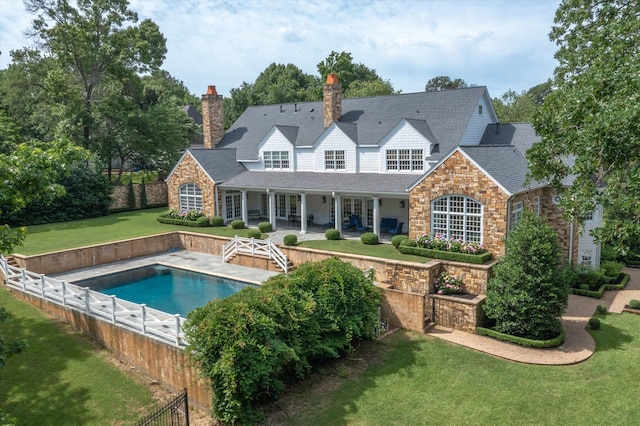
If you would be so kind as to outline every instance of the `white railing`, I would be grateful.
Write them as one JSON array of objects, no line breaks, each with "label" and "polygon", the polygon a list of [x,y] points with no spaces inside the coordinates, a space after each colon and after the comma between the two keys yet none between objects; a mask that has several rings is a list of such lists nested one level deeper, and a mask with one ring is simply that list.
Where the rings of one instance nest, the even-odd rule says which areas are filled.
[{"label": "white railing", "polygon": [[258,255],[265,256],[275,261],[279,267],[283,270],[285,274],[288,273],[288,258],[271,240],[262,240],[251,238],[243,238],[236,235],[233,239],[224,245],[222,249],[222,253],[223,261],[227,261],[238,253],[249,254],[253,256]]},{"label": "white railing", "polygon": [[0,254],[0,267],[4,277],[5,284],[12,288],[54,303],[86,314],[139,333],[181,347],[186,347],[186,342],[183,327],[185,319],[178,314],[171,314],[148,307],[144,304],[138,304],[124,300],[92,290],[87,287],[82,287],[9,265],[7,259]]}]

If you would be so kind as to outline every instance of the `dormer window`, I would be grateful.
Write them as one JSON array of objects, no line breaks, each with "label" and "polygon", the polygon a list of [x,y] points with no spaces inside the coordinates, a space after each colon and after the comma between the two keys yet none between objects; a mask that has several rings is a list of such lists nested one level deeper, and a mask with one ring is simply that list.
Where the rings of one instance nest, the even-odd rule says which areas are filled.
[{"label": "dormer window", "polygon": [[424,170],[424,166],[423,149],[401,149],[399,150],[386,150],[386,164],[387,170],[400,171],[420,171]]},{"label": "dormer window", "polygon": [[289,151],[263,151],[264,165],[265,169],[289,169]]},{"label": "dormer window", "polygon": [[346,166],[345,161],[345,150],[329,150],[325,152],[325,170],[345,170]]}]

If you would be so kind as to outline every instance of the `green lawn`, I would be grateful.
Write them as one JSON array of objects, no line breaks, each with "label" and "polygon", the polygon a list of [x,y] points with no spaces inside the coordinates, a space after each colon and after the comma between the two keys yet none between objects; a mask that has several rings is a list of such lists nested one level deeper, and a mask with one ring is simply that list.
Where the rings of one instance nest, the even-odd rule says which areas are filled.
[{"label": "green lawn", "polygon": [[338,388],[329,392],[324,389],[315,392],[310,389],[296,396],[297,415],[281,422],[290,425],[364,425],[368,426],[409,425],[627,425],[638,424],[640,413],[638,382],[640,375],[640,316],[629,314],[601,316],[602,328],[592,333],[597,343],[596,353],[586,362],[568,366],[545,366],[525,365],[503,360],[467,349],[430,337],[410,332],[400,331],[380,342],[375,342],[369,352],[375,352],[379,362],[359,373],[348,374],[348,364],[361,362],[358,353],[334,374],[340,382]]},{"label": "green lawn", "polygon": [[392,244],[365,245],[359,240],[329,240],[323,239],[321,240],[313,240],[303,241],[298,244],[300,246],[322,250],[370,256],[394,260],[398,260],[421,263],[427,263],[433,259],[421,256],[411,255],[407,255],[400,253]]},{"label": "green lawn", "polygon": [[146,386],[113,366],[108,360],[106,350],[99,348],[82,334],[72,331],[70,327],[49,318],[32,306],[13,298],[6,288],[0,286],[0,305],[6,308],[13,316],[10,322],[0,323],[0,333],[6,341],[26,339],[29,346],[24,352],[13,355],[0,371],[0,406],[5,413],[18,419],[20,425],[102,425],[133,424],[157,405]]}]

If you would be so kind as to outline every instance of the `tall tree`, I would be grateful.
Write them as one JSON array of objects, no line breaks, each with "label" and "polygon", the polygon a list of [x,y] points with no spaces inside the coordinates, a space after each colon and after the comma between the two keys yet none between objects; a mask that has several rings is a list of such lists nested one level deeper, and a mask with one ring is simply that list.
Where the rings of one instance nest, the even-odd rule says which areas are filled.
[{"label": "tall tree", "polygon": [[531,122],[535,113],[538,108],[533,97],[529,91],[523,91],[519,94],[515,91],[510,89],[503,94],[501,98],[494,98],[492,102],[498,118],[499,122]]},{"label": "tall tree", "polygon": [[[33,22],[33,32],[40,50],[58,61],[62,70],[68,70],[73,81],[80,89],[81,109],[77,109],[76,101],[69,100],[68,106],[73,106],[66,115],[76,115],[81,127],[81,134],[79,138],[85,148],[91,148],[91,134],[94,127],[93,106],[103,84],[111,79],[116,80],[126,79],[137,73],[148,72],[157,69],[163,62],[166,52],[166,42],[157,25],[150,20],[144,20],[137,26],[138,14],[128,9],[128,0],[76,0],[75,7],[67,0],[25,0],[25,5],[28,11],[38,15]],[[52,79],[53,83],[66,86],[69,82],[67,73],[61,72],[58,79]],[[70,91],[60,90],[61,95]]]},{"label": "tall tree", "polygon": [[377,74],[375,70],[368,67],[361,63],[354,63],[351,53],[343,51],[339,53],[332,51],[326,59],[317,65],[318,72],[320,76],[317,87],[317,98],[322,99],[322,86],[326,80],[328,73],[337,73],[345,97],[357,97],[362,93],[367,93],[367,96],[383,95],[395,93],[393,87],[388,80],[384,80]]},{"label": "tall tree", "polygon": [[601,242],[613,244],[623,255],[632,243],[640,240],[640,89],[640,3],[636,1],[618,0],[564,0],[557,9],[550,37],[559,47],[555,55],[559,63],[554,72],[552,92],[547,95],[540,111],[534,119],[534,125],[542,140],[527,153],[531,176],[536,179],[549,179],[559,190],[566,178],[572,177],[573,182],[565,191],[561,206],[568,217],[582,220],[593,210],[596,203],[603,204],[605,213],[603,226],[593,233]]},{"label": "tall tree", "polygon": [[425,86],[425,91],[429,92],[434,91],[438,91],[456,89],[470,87],[463,79],[458,78],[452,79],[448,76],[437,76],[428,80]]}]

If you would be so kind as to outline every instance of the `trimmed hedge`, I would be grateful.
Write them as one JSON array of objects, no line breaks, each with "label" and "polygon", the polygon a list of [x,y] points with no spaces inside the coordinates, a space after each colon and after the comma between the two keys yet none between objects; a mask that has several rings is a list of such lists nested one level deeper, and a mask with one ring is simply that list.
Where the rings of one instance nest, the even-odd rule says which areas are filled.
[{"label": "trimmed hedge", "polygon": [[366,232],[362,234],[361,235],[360,239],[363,244],[368,245],[376,245],[379,243],[379,239],[377,234],[370,232]]},{"label": "trimmed hedge", "polygon": [[476,334],[482,335],[528,347],[543,348],[548,348],[557,347],[563,344],[566,337],[566,333],[563,329],[557,337],[545,340],[537,340],[514,336],[496,331],[492,329],[477,326],[476,329]]},{"label": "trimmed hedge", "polygon": [[600,320],[599,319],[595,317],[591,317],[588,322],[588,325],[591,330],[597,330],[600,328],[601,324]]},{"label": "trimmed hedge", "polygon": [[391,239],[391,244],[396,248],[398,248],[402,241],[407,239],[409,238],[405,235],[394,235]]},{"label": "trimmed hedge", "polygon": [[260,230],[256,229],[250,229],[247,233],[247,238],[261,239],[262,237],[262,233]]},{"label": "trimmed hedge", "polygon": [[215,227],[224,226],[224,220],[222,217],[218,216],[212,216],[210,220],[210,224]]},{"label": "trimmed hedge", "polygon": [[417,247],[411,247],[403,243],[408,240],[403,240],[398,247],[399,251],[404,254],[410,254],[433,258],[477,264],[482,264],[491,260],[492,260],[493,256],[489,251],[480,255],[476,255],[461,253],[436,250]]},{"label": "trimmed hedge", "polygon": [[338,240],[341,238],[341,234],[339,230],[333,228],[326,231],[325,232],[325,236],[327,240]]},{"label": "trimmed hedge", "polygon": [[207,217],[203,217],[199,218],[195,221],[184,220],[180,219],[167,218],[163,217],[157,217],[157,221],[161,223],[179,225],[191,227],[206,227],[210,225],[210,221]]},{"label": "trimmed hedge", "polygon": [[292,234],[287,234],[289,235],[285,235],[283,239],[283,243],[287,246],[295,246],[297,243],[297,236]]},{"label": "trimmed hedge", "polygon": [[271,223],[269,222],[260,222],[257,227],[262,233],[268,233],[273,231],[273,227]]},{"label": "trimmed hedge", "polygon": [[624,276],[619,284],[605,284],[601,285],[599,289],[595,291],[593,290],[588,290],[577,288],[570,288],[570,293],[587,297],[597,298],[597,299],[601,298],[605,290],[623,290],[630,279],[630,274],[623,274]]},{"label": "trimmed hedge", "polygon": [[239,219],[235,220],[233,220],[230,225],[232,229],[245,229],[245,224],[243,220]]}]

